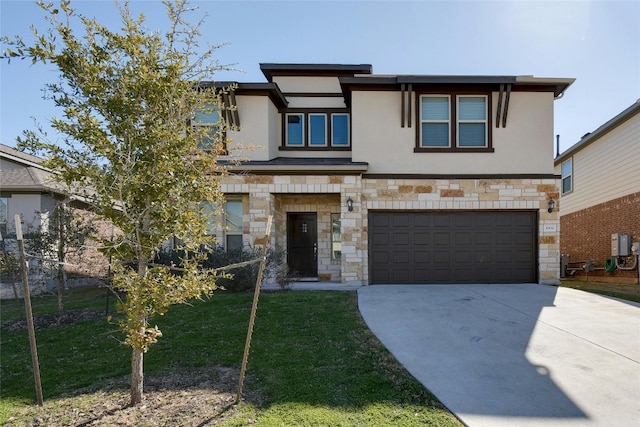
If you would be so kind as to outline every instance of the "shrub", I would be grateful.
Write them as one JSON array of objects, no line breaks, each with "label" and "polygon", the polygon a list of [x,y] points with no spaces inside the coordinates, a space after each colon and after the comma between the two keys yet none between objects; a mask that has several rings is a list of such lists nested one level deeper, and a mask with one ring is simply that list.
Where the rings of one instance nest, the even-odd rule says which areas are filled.
[{"label": "shrub", "polygon": [[[262,258],[262,248],[245,247],[228,251],[219,244],[209,248],[206,260],[201,263],[202,268],[213,269]],[[252,264],[227,271],[229,276],[218,280],[217,284],[229,291],[242,292],[254,290],[259,270],[260,262]],[[276,248],[268,248],[265,269],[263,275],[263,280],[276,281],[284,289],[288,287],[290,283],[286,261],[286,252]],[[174,249],[163,249],[157,255],[154,262],[165,265],[180,265],[181,252]]]}]

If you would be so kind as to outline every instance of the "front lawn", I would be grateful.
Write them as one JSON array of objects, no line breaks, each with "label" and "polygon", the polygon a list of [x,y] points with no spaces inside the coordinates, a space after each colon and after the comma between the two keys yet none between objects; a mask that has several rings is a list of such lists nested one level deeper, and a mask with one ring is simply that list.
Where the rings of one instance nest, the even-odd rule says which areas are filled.
[{"label": "front lawn", "polygon": [[590,282],[571,280],[561,280],[561,286],[568,287],[585,291],[632,301],[640,302],[640,284],[626,284],[610,283],[590,281]]},{"label": "front lawn", "polygon": [[[250,424],[268,426],[297,426],[415,425],[460,426],[459,422],[395,360],[370,332],[360,317],[355,292],[289,292],[261,293],[242,403],[238,406],[219,408],[216,414],[189,418],[182,408],[182,421],[167,417],[174,424],[240,426]],[[95,319],[36,331],[45,403],[45,410],[33,406],[34,392],[27,335],[26,331],[2,329],[0,422],[9,425],[42,425],[74,418],[76,425],[107,425],[109,417],[131,410],[122,401],[127,392],[130,351],[118,342],[122,337],[116,326],[103,319]],[[218,292],[211,300],[195,302],[192,306],[177,306],[156,321],[164,335],[145,357],[145,374],[151,389],[142,415],[127,415],[131,423],[152,426],[169,424],[158,412],[150,412],[155,402],[175,403],[178,398],[194,407],[224,392],[226,397],[215,401],[218,406],[234,394],[243,351],[253,295]],[[2,324],[20,312],[15,301],[2,301]],[[96,406],[103,405],[114,393],[119,395],[116,405],[96,416]],[[153,385],[171,377],[181,377],[180,381],[157,387]],[[174,393],[160,398],[154,394],[158,390]],[[103,302],[93,301],[90,308],[101,307]],[[220,376],[225,376],[224,388],[220,386]],[[196,386],[200,387],[199,394],[192,394]]]}]

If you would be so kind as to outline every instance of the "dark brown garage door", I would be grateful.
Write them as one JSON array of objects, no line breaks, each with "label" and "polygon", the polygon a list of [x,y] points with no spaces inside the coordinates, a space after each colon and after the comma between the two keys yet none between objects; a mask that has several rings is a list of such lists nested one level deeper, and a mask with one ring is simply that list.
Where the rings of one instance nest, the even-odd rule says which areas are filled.
[{"label": "dark brown garage door", "polygon": [[370,283],[375,284],[498,283],[529,283],[537,281],[537,212],[529,212],[381,212],[369,213],[369,244]]}]

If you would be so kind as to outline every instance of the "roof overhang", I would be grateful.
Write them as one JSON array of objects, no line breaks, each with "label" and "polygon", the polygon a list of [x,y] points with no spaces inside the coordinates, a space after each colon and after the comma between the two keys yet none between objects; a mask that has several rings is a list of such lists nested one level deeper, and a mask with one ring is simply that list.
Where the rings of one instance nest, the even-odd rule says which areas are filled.
[{"label": "roof overhang", "polygon": [[212,87],[227,90],[235,95],[262,96],[268,96],[270,99],[278,109],[286,108],[288,102],[283,94],[277,84],[269,82],[270,83],[243,83],[232,81],[203,81],[198,83],[198,86],[203,88]]},{"label": "roof overhang", "polygon": [[640,98],[636,102],[592,132],[583,136],[579,142],[575,144],[554,159],[554,164],[557,165],[573,155],[596,141],[609,132],[622,124],[636,115],[640,113]]},{"label": "roof overhang", "polygon": [[351,159],[343,158],[289,158],[280,157],[267,161],[247,161],[243,162],[221,161],[219,163],[226,166],[229,173],[248,173],[266,175],[264,174],[311,175],[327,174],[344,175],[359,175],[368,171],[368,163],[364,162],[352,162]]},{"label": "roof overhang", "polygon": [[356,74],[372,74],[372,64],[335,64],[317,63],[313,64],[269,63],[260,63],[260,69],[269,82],[272,82],[274,76],[329,76],[333,77],[352,76]]},{"label": "roof overhang", "polygon": [[340,85],[345,95],[354,90],[398,90],[402,84],[410,84],[417,88],[424,86],[440,85],[445,86],[471,86],[475,85],[489,87],[497,91],[501,85],[512,85],[512,91],[546,91],[553,92],[556,98],[561,97],[564,92],[575,80],[571,78],[541,78],[530,76],[493,76],[471,75],[398,75],[394,76],[372,75],[362,75],[358,76],[340,77]]}]

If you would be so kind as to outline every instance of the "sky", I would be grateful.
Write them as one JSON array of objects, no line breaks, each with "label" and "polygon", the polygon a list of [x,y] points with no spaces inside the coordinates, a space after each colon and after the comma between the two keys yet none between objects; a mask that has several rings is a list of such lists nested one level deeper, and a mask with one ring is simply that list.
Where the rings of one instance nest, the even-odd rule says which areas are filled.
[{"label": "sky", "polygon": [[[188,18],[192,23],[205,16],[202,41],[222,46],[216,52],[217,60],[235,69],[215,74],[213,81],[265,82],[259,63],[313,63],[372,64],[374,74],[475,75],[533,75],[537,77],[576,78],[563,97],[554,102],[554,135],[560,135],[560,152],[564,151],[637,101],[640,97],[640,0],[618,1],[455,1],[301,1],[190,1],[199,9]],[[34,129],[34,119],[45,125],[50,118],[63,115],[42,95],[45,84],[57,81],[57,71],[54,66],[15,60],[0,62],[0,143],[12,146],[24,129]],[[19,35],[31,40],[31,25],[45,30],[44,15],[32,0],[0,0],[0,36]],[[72,7],[108,26],[119,24],[119,15],[112,0],[72,0]],[[145,13],[148,28],[165,30],[165,7],[157,0],[130,0],[134,13]]]}]

